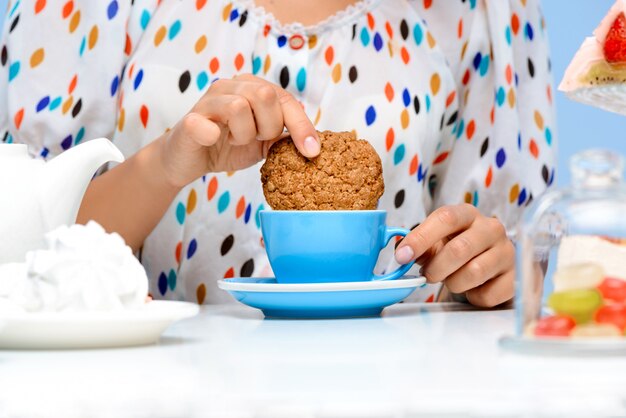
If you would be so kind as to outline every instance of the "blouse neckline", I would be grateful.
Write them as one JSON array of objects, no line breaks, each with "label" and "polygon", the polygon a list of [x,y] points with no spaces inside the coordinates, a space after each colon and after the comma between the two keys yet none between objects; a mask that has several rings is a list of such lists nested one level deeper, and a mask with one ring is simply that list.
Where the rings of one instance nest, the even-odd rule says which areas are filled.
[{"label": "blouse neckline", "polygon": [[264,25],[269,25],[270,31],[277,35],[291,35],[296,34],[309,36],[312,35],[318,35],[324,32],[340,28],[355,22],[362,16],[374,9],[382,0],[361,0],[333,14],[316,24],[312,25],[304,25],[299,22],[295,22],[287,24],[282,23],[271,13],[261,6],[257,6],[254,0],[233,0],[234,3],[243,8],[247,9],[250,17]]}]

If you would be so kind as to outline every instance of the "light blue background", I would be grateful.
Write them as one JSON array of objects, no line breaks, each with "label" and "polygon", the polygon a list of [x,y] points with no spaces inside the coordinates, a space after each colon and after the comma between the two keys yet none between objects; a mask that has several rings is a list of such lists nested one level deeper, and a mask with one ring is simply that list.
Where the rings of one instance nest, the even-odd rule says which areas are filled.
[{"label": "light blue background", "polygon": [[[572,154],[582,149],[596,147],[611,149],[626,156],[626,117],[601,110],[569,100],[564,94],[557,92],[556,97],[558,138],[559,144],[559,162],[557,180],[561,185],[569,183],[568,161]],[[542,4],[549,35],[552,58],[555,90],[569,62],[585,37],[590,35],[613,3],[613,0],[544,0]]]},{"label": "light blue background", "polygon": [[[569,183],[568,161],[571,155],[579,150],[592,147],[599,147],[611,149],[626,155],[626,117],[610,113],[570,101],[562,93],[556,92],[557,118],[557,129],[559,145],[559,160],[557,180],[560,185]],[[589,35],[612,4],[614,0],[543,0],[543,8],[549,33],[554,77],[555,90],[568,63],[584,38]],[[6,10],[7,0],[0,0],[0,11]],[[0,20],[0,30],[4,23]],[[506,1],[504,0],[488,0],[492,1]]]}]

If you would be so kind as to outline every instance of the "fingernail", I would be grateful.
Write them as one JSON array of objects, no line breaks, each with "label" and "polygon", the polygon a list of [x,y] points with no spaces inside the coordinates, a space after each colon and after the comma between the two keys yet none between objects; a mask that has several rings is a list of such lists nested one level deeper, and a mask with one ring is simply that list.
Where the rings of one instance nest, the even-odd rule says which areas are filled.
[{"label": "fingernail", "polygon": [[310,136],[304,139],[304,148],[310,157],[313,157],[318,155],[320,151],[320,145],[314,137]]},{"label": "fingernail", "polygon": [[414,252],[411,247],[407,245],[399,249],[395,252],[395,257],[396,261],[400,264],[406,264],[413,260],[414,254]]}]

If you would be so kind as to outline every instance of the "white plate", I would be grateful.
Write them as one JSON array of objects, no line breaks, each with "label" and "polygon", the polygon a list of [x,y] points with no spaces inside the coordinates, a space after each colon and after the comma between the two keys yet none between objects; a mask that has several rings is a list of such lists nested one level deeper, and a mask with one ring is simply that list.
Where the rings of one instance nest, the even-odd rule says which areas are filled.
[{"label": "white plate", "polygon": [[59,349],[102,348],[143,345],[155,343],[166,328],[173,322],[196,315],[200,309],[197,304],[185,302],[167,301],[151,301],[141,308],[114,312],[77,312],[65,313],[47,312],[12,314],[0,316],[0,348],[7,349]]}]

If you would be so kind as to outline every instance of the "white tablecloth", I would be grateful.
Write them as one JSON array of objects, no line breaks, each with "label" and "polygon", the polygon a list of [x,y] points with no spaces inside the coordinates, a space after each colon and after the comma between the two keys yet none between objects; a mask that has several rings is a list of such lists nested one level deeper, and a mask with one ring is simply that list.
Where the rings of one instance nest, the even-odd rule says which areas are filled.
[{"label": "white tablecloth", "polygon": [[259,311],[239,305],[205,307],[197,317],[177,323],[168,329],[158,345],[123,349],[46,351],[0,351],[0,417],[220,417],[306,418],[375,417],[388,418],[434,416],[626,416],[626,357],[597,357],[571,358],[521,355],[504,350],[497,345],[499,337],[513,333],[513,311],[479,311],[460,304],[406,304],[386,308],[381,318],[342,320],[264,320]]}]

